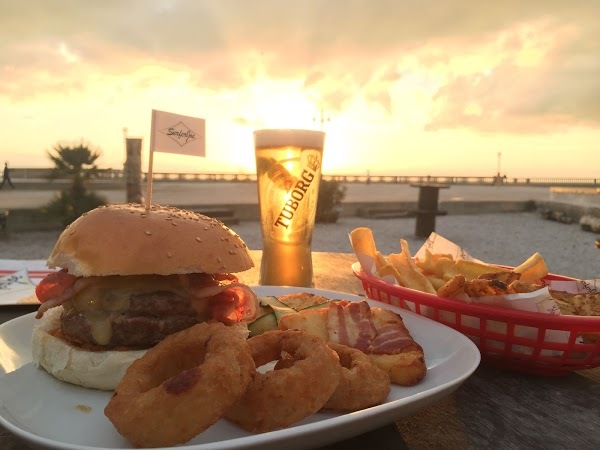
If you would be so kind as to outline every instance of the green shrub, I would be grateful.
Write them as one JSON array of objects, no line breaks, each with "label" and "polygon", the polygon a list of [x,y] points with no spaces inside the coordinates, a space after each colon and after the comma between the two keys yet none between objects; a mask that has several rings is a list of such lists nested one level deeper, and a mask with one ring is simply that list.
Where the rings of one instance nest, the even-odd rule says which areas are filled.
[{"label": "green shrub", "polygon": [[336,180],[324,180],[321,178],[320,183],[317,207],[316,218],[316,223],[336,223],[342,210],[342,202],[345,196],[346,187],[340,184],[340,182]]},{"label": "green shrub", "polygon": [[48,156],[55,165],[50,175],[49,179],[66,178],[71,179],[72,183],[68,190],[62,190],[41,210],[47,214],[58,218],[65,227],[82,214],[107,203],[106,199],[89,190],[87,186],[88,181],[98,176],[104,170],[97,168],[96,161],[100,156],[100,152],[91,150],[87,145],[81,143],[73,147],[58,145],[53,148],[54,154],[48,151]]},{"label": "green shrub", "polygon": [[105,198],[91,191],[87,191],[75,195],[70,191],[63,190],[57,193],[54,199],[49,202],[42,210],[45,213],[54,217],[58,217],[61,221],[62,225],[66,227],[82,214],[103,205],[107,203]]}]

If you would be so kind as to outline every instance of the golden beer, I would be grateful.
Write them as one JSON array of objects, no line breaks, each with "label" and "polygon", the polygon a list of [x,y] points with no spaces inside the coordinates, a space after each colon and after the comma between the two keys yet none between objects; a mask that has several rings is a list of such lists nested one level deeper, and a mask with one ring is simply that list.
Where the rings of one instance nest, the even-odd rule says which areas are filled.
[{"label": "golden beer", "polygon": [[254,132],[257,178],[263,249],[260,274],[260,284],[264,285],[313,286],[313,274],[311,252],[312,236],[315,220],[325,133],[320,131],[298,130],[259,130]]}]

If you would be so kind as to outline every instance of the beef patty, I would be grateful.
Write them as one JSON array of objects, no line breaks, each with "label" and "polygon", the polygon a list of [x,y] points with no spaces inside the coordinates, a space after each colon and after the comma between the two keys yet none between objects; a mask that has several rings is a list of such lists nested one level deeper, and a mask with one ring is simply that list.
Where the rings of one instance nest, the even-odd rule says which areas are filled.
[{"label": "beef patty", "polygon": [[[189,299],[168,291],[158,291],[154,292],[131,294],[128,309],[121,314],[111,317],[111,333],[110,340],[104,347],[112,348],[122,346],[141,348],[148,348],[154,345],[166,336],[190,327],[200,321],[196,311],[191,305]],[[92,326],[85,314],[73,308],[66,308],[61,317],[62,332],[67,337],[75,342],[86,344],[97,344],[92,335]]]}]

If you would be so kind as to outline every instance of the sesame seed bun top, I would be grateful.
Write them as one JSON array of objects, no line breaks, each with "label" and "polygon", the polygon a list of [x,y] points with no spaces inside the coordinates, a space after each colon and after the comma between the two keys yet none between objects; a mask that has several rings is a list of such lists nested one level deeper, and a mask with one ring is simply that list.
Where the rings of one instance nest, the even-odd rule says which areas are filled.
[{"label": "sesame seed bun top", "polygon": [[194,273],[233,273],[246,270],[254,266],[246,245],[240,237],[218,220],[193,212],[165,206],[152,205],[149,211],[139,204],[114,204],[97,208],[81,216],[62,232],[47,262],[48,268],[66,268],[71,275],[80,276],[131,275],[153,274],[164,275]]}]

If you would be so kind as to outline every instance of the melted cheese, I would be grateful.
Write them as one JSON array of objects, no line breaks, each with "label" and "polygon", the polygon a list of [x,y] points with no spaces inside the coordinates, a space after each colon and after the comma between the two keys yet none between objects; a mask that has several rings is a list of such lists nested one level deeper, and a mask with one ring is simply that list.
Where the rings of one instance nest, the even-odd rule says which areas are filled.
[{"label": "melted cheese", "polygon": [[106,345],[110,342],[112,335],[112,314],[99,311],[87,311],[82,314],[85,316],[89,323],[92,337],[97,344],[102,345]]},{"label": "melted cheese", "polygon": [[178,294],[184,294],[177,276],[162,276],[142,275],[140,276],[110,276],[99,278],[98,282],[80,292],[68,303],[86,318],[89,323],[92,337],[97,344],[106,345],[110,342],[112,335],[112,322],[115,318],[129,310],[130,299],[133,294],[140,293],[160,291],[172,292]]}]

